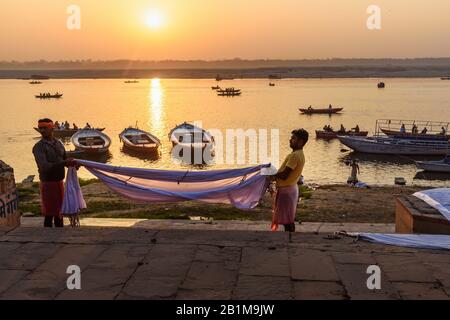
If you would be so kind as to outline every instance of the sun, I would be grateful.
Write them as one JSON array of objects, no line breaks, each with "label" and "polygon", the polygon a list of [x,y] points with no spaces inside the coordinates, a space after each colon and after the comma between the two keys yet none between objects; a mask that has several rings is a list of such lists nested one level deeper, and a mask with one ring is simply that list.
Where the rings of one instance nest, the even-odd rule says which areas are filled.
[{"label": "sun", "polygon": [[150,29],[158,29],[162,27],[164,23],[164,15],[158,10],[151,10],[146,14],[145,21],[145,25]]}]

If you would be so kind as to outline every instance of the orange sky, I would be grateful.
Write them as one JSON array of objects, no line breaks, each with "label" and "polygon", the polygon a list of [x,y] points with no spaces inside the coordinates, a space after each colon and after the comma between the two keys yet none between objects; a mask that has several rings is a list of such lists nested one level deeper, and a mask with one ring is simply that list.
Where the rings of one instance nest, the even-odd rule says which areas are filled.
[{"label": "orange sky", "polygon": [[[450,0],[230,0],[224,1],[210,0],[20,0],[2,0],[0,6],[0,60],[18,60],[123,59],[159,60],[164,59],[203,59],[208,60],[240,57],[246,59],[269,58],[294,59],[340,57],[344,58],[419,57],[450,57],[450,35]],[[366,26],[367,15],[366,10],[370,4],[380,5],[382,12],[382,31],[369,31]],[[71,4],[77,4],[81,9],[81,31],[69,31],[66,27],[67,14],[65,9]],[[155,8],[164,15],[164,24],[159,28],[151,30],[145,24],[146,12]]]}]

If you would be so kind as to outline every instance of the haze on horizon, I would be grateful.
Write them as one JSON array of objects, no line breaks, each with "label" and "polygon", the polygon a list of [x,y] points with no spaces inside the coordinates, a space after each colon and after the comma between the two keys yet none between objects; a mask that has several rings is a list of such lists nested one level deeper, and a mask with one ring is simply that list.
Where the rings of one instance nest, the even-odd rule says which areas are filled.
[{"label": "haze on horizon", "polygon": [[[11,60],[23,61],[38,60],[68,60],[83,59],[106,60],[124,59],[139,60],[218,60],[239,57],[243,59],[323,59],[336,57],[343,58],[391,58],[450,57],[450,18],[450,1],[446,0],[313,0],[279,0],[275,1],[233,0],[222,2],[207,0],[57,0],[3,0],[0,6],[0,44],[0,61]],[[81,30],[70,30],[66,29],[67,7],[74,4],[81,8]],[[381,8],[382,30],[368,30],[366,24],[368,16],[366,10],[371,5],[377,5]]]}]

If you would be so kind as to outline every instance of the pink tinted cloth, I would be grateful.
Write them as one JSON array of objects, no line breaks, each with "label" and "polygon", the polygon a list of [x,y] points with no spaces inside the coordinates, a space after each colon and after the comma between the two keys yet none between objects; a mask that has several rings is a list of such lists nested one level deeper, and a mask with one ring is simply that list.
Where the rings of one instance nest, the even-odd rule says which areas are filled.
[{"label": "pink tinted cloth", "polygon": [[292,185],[290,186],[282,187],[278,187],[276,192],[274,196],[275,197],[274,202],[273,208],[272,231],[278,230],[278,225],[283,225],[290,224],[294,223],[296,214],[299,193],[297,185]]}]

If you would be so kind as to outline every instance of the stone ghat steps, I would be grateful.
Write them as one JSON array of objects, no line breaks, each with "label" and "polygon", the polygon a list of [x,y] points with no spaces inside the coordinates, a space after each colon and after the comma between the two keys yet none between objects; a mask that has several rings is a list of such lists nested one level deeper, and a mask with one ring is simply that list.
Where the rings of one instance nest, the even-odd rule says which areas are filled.
[{"label": "stone ghat steps", "polygon": [[[96,227],[53,229],[23,227],[10,230],[0,230],[0,299],[239,299],[446,299],[450,299],[450,252],[411,249],[373,244],[345,237],[329,240],[325,234],[297,233],[290,235],[282,232],[208,230],[189,230],[137,228],[102,228]],[[82,290],[68,290],[66,286],[68,265],[78,265],[82,270],[81,278]],[[366,284],[368,276],[367,269],[369,265],[378,265],[381,270],[381,290],[369,290]]]}]

